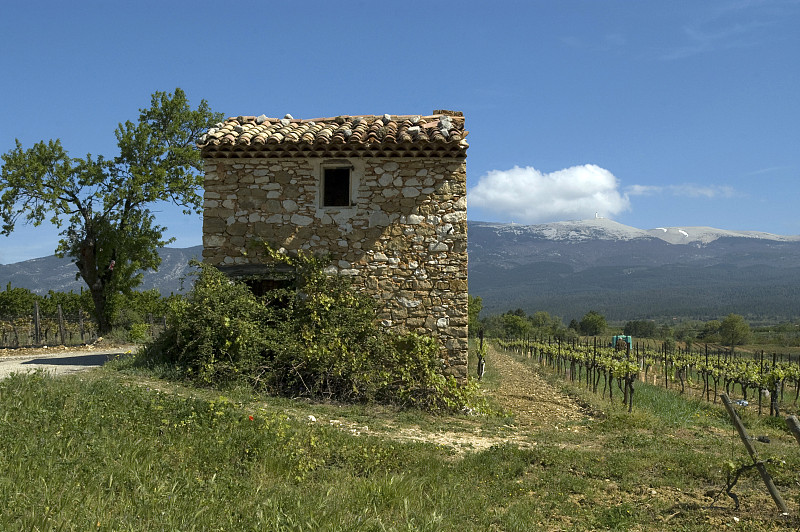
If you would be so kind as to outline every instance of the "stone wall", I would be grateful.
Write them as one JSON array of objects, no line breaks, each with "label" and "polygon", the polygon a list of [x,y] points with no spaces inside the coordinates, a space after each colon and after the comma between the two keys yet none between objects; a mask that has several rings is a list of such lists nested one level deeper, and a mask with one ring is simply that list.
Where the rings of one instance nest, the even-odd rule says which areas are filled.
[{"label": "stone wall", "polygon": [[432,335],[440,339],[447,373],[462,379],[467,375],[467,314],[468,298],[467,275],[466,165],[464,158],[355,158],[338,161],[352,166],[351,207],[322,207],[319,195],[322,169],[329,161],[319,158],[256,158],[252,159],[206,159],[203,260],[218,266],[245,265],[260,262],[247,248],[251,241],[264,241],[275,247],[332,254],[334,260],[328,271],[352,277],[357,288],[367,291],[379,300],[380,318],[386,328]]}]

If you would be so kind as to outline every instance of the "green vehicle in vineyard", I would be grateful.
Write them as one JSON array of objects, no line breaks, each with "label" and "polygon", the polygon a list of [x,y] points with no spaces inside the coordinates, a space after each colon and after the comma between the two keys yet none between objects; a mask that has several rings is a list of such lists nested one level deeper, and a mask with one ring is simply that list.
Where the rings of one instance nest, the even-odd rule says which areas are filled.
[{"label": "green vehicle in vineyard", "polygon": [[614,335],[612,339],[610,346],[620,351],[625,350],[627,351],[633,347],[632,336],[628,335]]}]

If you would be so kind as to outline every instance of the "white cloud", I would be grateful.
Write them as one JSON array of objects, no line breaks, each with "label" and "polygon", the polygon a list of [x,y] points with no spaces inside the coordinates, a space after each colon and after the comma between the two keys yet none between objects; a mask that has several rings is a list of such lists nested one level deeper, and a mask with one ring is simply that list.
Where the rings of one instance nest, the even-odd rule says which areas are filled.
[{"label": "white cloud", "polygon": [[649,196],[658,194],[663,191],[664,187],[656,186],[637,185],[633,185],[627,188],[627,194],[631,196]]},{"label": "white cloud", "polygon": [[689,43],[663,55],[663,59],[668,60],[682,59],[700,54],[733,49],[749,48],[757,45],[758,41],[755,35],[757,30],[761,29],[761,24],[736,24],[721,29],[713,30],[688,26],[683,29]]},{"label": "white cloud", "polygon": [[677,185],[669,187],[672,191],[674,195],[688,197],[703,197],[707,198],[724,197],[731,197],[735,195],[733,187],[727,186],[720,186],[716,185],[708,186],[702,186],[690,184],[683,185]]},{"label": "white cloud", "polygon": [[596,212],[603,216],[613,216],[629,209],[630,203],[627,194],[620,194],[618,180],[612,173],[598,166],[592,164],[572,167],[546,174],[532,167],[523,168],[516,166],[508,170],[493,170],[482,176],[468,194],[469,205],[480,208],[482,212],[502,221],[512,221],[522,223],[537,223],[575,219],[593,218]]},{"label": "white cloud", "polygon": [[717,185],[705,186],[690,184],[678,184],[680,185],[657,186],[633,185],[626,189],[627,196],[649,196],[661,194],[668,194],[674,196],[693,198],[701,197],[710,199],[719,197],[730,198],[736,195],[736,190],[729,186],[721,186]]},{"label": "white cloud", "polygon": [[794,169],[790,166],[777,166],[773,167],[769,167],[753,171],[748,173],[747,175],[750,176],[766,174],[771,174]]},{"label": "white cloud", "polygon": [[720,5],[709,10],[704,9],[702,3],[696,3],[698,7],[697,15],[683,26],[683,34],[682,44],[663,54],[661,59],[670,60],[677,60],[701,54],[737,49],[753,48],[772,38],[770,28],[778,22],[795,17],[799,4],[794,0],[744,0],[736,2],[724,2]]}]

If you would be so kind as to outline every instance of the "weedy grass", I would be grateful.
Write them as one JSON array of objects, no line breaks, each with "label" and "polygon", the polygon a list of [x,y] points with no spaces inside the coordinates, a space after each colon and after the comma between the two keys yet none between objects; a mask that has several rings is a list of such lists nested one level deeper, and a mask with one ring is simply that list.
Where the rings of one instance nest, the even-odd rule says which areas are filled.
[{"label": "weedy grass", "polygon": [[[435,443],[404,442],[354,431],[322,421],[321,417],[384,428],[411,426],[429,431],[481,429],[492,434],[501,420],[471,416],[436,416],[412,410],[267,398],[242,388],[221,391],[185,387],[158,379],[121,361],[115,367],[57,378],[40,373],[13,376],[0,383],[0,530],[661,530],[774,529],[798,524],[778,518],[755,473],[745,476],[736,487],[743,505],[736,513],[724,495],[711,510],[706,492],[720,489],[725,480],[722,464],[742,451],[719,414],[638,388],[640,403],[633,416],[578,389],[568,390],[604,414],[579,432],[543,430],[529,434],[527,447],[507,444],[462,454]],[[774,478],[795,513],[798,506],[797,447],[775,423],[746,419],[754,429],[774,436],[774,455],[786,455],[786,463]],[[487,390],[493,378],[487,370]]]}]

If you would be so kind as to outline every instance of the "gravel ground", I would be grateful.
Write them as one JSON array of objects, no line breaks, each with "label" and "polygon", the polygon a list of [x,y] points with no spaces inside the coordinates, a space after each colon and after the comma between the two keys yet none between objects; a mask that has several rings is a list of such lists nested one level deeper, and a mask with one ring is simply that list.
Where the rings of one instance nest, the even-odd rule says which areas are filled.
[{"label": "gravel ground", "polygon": [[90,345],[77,347],[30,348],[18,349],[0,349],[0,379],[5,378],[10,374],[37,370],[42,369],[57,375],[71,373],[101,366],[109,360],[119,355],[129,353],[136,349],[136,346],[128,345],[118,346]]}]

